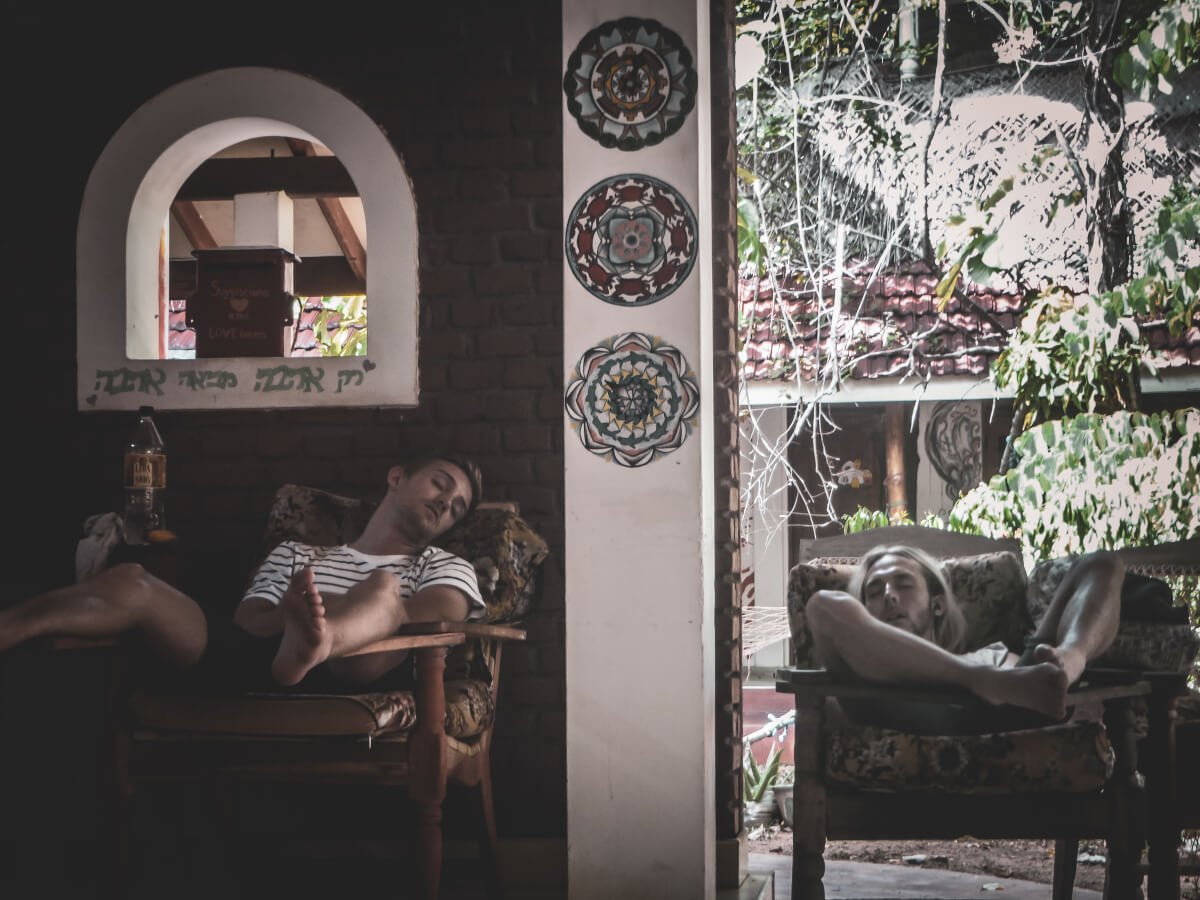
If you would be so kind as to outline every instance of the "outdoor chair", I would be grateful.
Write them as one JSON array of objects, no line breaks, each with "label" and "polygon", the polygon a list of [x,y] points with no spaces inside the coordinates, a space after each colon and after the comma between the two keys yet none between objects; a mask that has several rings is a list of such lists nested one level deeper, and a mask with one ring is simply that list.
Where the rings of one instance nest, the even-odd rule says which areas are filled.
[{"label": "outdoor chair", "polygon": [[[419,896],[431,900],[439,895],[443,851],[442,818],[448,783],[465,786],[478,795],[476,833],[491,895],[500,894],[489,755],[500,692],[501,648],[506,641],[525,639],[525,633],[514,625],[533,603],[538,567],[548,553],[545,543],[512,508],[483,503],[438,544],[474,563],[488,611],[484,622],[415,624],[403,628],[398,636],[370,644],[360,654],[409,648],[413,680],[407,689],[349,694],[258,693],[232,697],[166,692],[152,684],[135,684],[123,692],[116,732],[117,797],[128,827],[134,790],[155,782],[208,783],[232,814],[234,788],[251,783],[354,784],[405,788],[414,812],[413,868],[398,872],[397,880],[419,884]],[[287,537],[325,546],[354,539],[373,509],[367,502],[304,486],[286,485],[278,490],[266,529],[264,552]]]},{"label": "outdoor chair", "polygon": [[[1152,706],[1168,707],[1200,644],[1187,622],[1139,621],[1125,610],[1116,642],[1071,691],[1069,720],[1055,723],[1033,712],[990,705],[965,692],[883,686],[832,674],[817,666],[804,611],[809,597],[819,589],[845,589],[860,555],[877,544],[903,543],[921,547],[940,557],[968,622],[968,650],[1000,639],[1018,654],[1071,560],[1041,562],[1027,575],[1011,544],[993,544],[994,553],[980,537],[963,544],[938,529],[904,526],[811,542],[803,548],[810,554],[832,548],[838,555],[800,562],[790,573],[787,597],[793,665],[777,672],[777,690],[796,694],[793,814],[793,897],[823,898],[824,847],[827,839],[1051,838],[1056,841],[1053,896],[1058,900],[1071,897],[1079,839],[1100,837],[1108,842],[1106,898],[1137,897],[1140,854],[1147,838],[1146,794],[1162,797],[1171,770],[1138,774],[1138,741],[1145,736]],[[1170,835],[1150,827],[1152,865],[1168,859]],[[826,720],[826,698],[836,697],[852,724],[837,726]],[[947,556],[966,546],[970,555]]]}]

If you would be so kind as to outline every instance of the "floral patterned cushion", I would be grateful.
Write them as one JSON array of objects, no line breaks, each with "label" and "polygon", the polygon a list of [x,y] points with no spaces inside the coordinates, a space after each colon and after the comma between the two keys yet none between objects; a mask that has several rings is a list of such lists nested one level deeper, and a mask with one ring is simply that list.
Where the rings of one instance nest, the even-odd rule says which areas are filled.
[{"label": "floral patterned cushion", "polygon": [[[486,622],[512,621],[527,613],[534,598],[536,569],[548,554],[548,545],[518,514],[502,509],[478,508],[442,538],[441,547],[473,562],[487,609]],[[374,508],[372,501],[350,498],[307,486],[288,484],[278,490],[268,518],[264,544],[264,554],[286,538],[319,545],[329,545],[351,541],[361,533]]]},{"label": "floral patterned cushion", "polygon": [[479,507],[443,537],[441,544],[443,548],[473,562],[488,609],[487,622],[505,622],[519,619],[528,613],[534,600],[536,571],[548,554],[548,544],[518,515],[510,510]]},{"label": "floral patterned cushion", "polygon": [[[1014,650],[1020,651],[1025,636],[1032,628],[1025,603],[1026,579],[1020,559],[1009,551],[943,560],[943,567],[968,623],[966,649],[975,649],[1000,640]],[[790,574],[787,594],[788,614],[792,640],[793,664],[802,667],[817,666],[812,653],[812,640],[804,615],[804,608],[809,597],[817,590],[845,590],[854,571],[854,565],[842,562],[828,563],[816,560],[794,566]]]},{"label": "floral patterned cushion", "polygon": [[1115,755],[1102,722],[1084,721],[1030,730],[970,736],[924,736],[870,727],[854,726],[831,731],[826,744],[826,771],[829,782],[864,789],[891,790],[903,789],[994,794],[1050,790],[1071,792],[1090,791],[1101,787],[1111,775]]},{"label": "floral patterned cushion", "polygon": [[[1200,648],[1200,638],[1189,623],[1131,621],[1123,614],[1116,638],[1108,650],[1094,661],[1095,667],[1110,668],[1131,668],[1185,673],[1190,670]],[[1030,614],[1036,621],[1040,619],[1048,608],[1056,590],[1077,557],[1070,556],[1037,563],[1030,575],[1030,585],[1027,602]]]}]

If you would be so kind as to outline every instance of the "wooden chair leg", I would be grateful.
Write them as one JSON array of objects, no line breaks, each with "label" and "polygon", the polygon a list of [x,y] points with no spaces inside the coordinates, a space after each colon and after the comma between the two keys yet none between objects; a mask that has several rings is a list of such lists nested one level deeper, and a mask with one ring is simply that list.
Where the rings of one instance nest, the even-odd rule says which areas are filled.
[{"label": "wooden chair leg", "polygon": [[824,900],[823,878],[825,869],[823,856],[826,837],[825,787],[823,765],[823,736],[824,698],[801,699],[798,695],[796,705],[794,759],[795,763],[794,786],[792,889],[793,900]]},{"label": "wooden chair leg", "polygon": [[1149,725],[1146,747],[1147,758],[1141,768],[1145,772],[1148,808],[1147,856],[1149,865],[1148,892],[1151,900],[1179,900],[1181,889],[1179,855],[1182,841],[1179,820],[1176,747],[1177,703],[1183,676],[1177,681],[1172,679],[1153,681],[1149,707]]},{"label": "wooden chair leg", "polygon": [[409,742],[409,794],[415,803],[417,811],[416,852],[422,875],[422,896],[427,900],[438,900],[443,853],[442,814],[447,782],[447,741],[444,729],[445,707],[444,675],[446,649],[442,647],[423,647],[416,650],[417,682],[415,692],[417,723]]},{"label": "wooden chair leg", "polygon": [[1137,741],[1134,729],[1134,713],[1127,698],[1112,703],[1106,708],[1104,720],[1115,752],[1114,770],[1109,785],[1111,807],[1107,851],[1108,860],[1104,891],[1104,900],[1129,900],[1142,896],[1138,866],[1145,840],[1144,792],[1137,779]]},{"label": "wooden chair leg", "polygon": [[489,900],[503,900],[504,891],[499,869],[498,848],[498,841],[494,815],[493,791],[490,773],[490,761],[485,759],[482,763],[479,787],[481,822],[480,846],[481,858],[485,868],[486,887]]},{"label": "wooden chair leg", "polygon": [[1074,838],[1066,838],[1055,841],[1055,855],[1052,885],[1052,900],[1071,900],[1076,873],[1078,852],[1078,840]]}]

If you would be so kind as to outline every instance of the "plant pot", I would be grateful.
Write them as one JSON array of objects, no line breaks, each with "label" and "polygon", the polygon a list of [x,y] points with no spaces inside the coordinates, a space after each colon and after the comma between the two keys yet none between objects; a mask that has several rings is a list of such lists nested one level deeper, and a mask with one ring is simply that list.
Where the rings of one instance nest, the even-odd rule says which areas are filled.
[{"label": "plant pot", "polygon": [[778,811],[773,790],[769,789],[764,791],[761,801],[747,801],[744,805],[744,825],[748,829],[772,824],[778,817]]},{"label": "plant pot", "polygon": [[791,829],[793,822],[793,785],[777,785],[773,790],[774,798],[780,817],[785,826]]}]

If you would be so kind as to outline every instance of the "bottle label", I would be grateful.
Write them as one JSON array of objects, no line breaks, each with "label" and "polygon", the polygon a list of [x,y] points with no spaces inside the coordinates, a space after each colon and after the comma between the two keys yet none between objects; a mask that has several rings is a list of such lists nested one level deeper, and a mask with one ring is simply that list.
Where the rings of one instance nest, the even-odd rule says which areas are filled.
[{"label": "bottle label", "polygon": [[137,488],[166,488],[166,459],[165,454],[157,453],[139,453],[131,452],[125,454],[124,475],[126,487]]}]

